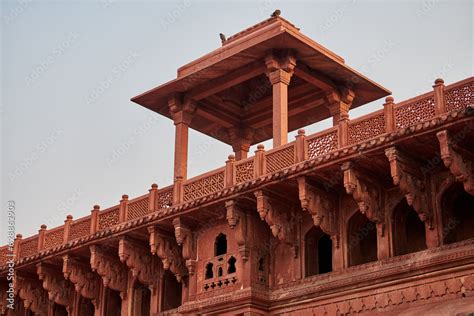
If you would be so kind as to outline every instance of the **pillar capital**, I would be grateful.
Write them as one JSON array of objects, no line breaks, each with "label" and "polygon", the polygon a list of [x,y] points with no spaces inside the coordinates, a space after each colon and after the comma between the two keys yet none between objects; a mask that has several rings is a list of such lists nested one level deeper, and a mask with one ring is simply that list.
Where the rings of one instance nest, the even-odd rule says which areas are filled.
[{"label": "pillar capital", "polygon": [[196,109],[196,102],[192,99],[184,97],[178,94],[176,94],[171,96],[168,100],[168,106],[175,125],[182,123],[188,125],[190,124],[194,113]]}]

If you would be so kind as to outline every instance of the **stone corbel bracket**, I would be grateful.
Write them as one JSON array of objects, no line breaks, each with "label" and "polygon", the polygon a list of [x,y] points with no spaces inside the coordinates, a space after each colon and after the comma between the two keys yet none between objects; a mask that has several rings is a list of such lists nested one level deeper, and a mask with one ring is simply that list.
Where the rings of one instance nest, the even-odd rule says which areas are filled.
[{"label": "stone corbel bracket", "polygon": [[197,248],[196,235],[192,231],[190,227],[179,217],[173,219],[173,224],[175,231],[175,236],[177,245],[182,247],[182,256],[186,266],[190,275],[194,275],[195,271],[196,263],[196,246]]},{"label": "stone corbel bracket", "polygon": [[461,132],[454,136],[456,137],[451,137],[447,130],[443,130],[436,134],[439,141],[440,147],[441,159],[443,160],[444,164],[450,171],[457,181],[462,183],[466,192],[474,196],[474,159],[473,155],[455,144],[462,140],[457,138],[462,138]]},{"label": "stone corbel bracket", "polygon": [[346,162],[342,164],[341,168],[344,173],[344,187],[347,194],[350,194],[357,203],[362,214],[366,215],[369,220],[377,224],[377,228],[379,235],[383,236],[385,228],[385,220],[382,205],[382,199],[381,186],[375,184],[368,180],[368,177],[364,176],[361,172],[357,170],[352,162]]},{"label": "stone corbel bracket", "polygon": [[284,242],[292,247],[294,251],[294,256],[296,259],[298,252],[298,248],[297,244],[296,231],[297,222],[293,220],[297,217],[292,215],[292,208],[281,201],[281,199],[271,197],[270,194],[262,190],[258,190],[254,192],[257,204],[257,210],[261,219],[265,221],[270,226],[273,236]]},{"label": "stone corbel bracket", "polygon": [[185,265],[183,261],[182,252],[175,239],[164,232],[160,228],[156,226],[149,226],[148,231],[150,235],[150,241],[149,241],[151,253],[158,256],[162,261],[164,270],[170,270],[175,276],[180,283],[187,274],[187,270]]},{"label": "stone corbel bracket", "polygon": [[161,275],[162,270],[157,258],[151,255],[148,248],[137,241],[125,236],[120,238],[119,243],[118,254],[121,262],[126,264],[132,273],[132,277],[137,279],[143,284],[147,286],[151,289],[157,289],[159,285],[159,275]]},{"label": "stone corbel bracket", "polygon": [[339,248],[340,235],[340,231],[335,213],[336,211],[336,202],[327,192],[315,186],[308,183],[308,179],[304,176],[302,176],[297,178],[299,193],[299,197],[302,209],[310,214],[313,220],[314,226],[320,227],[322,231],[330,236],[335,242],[336,248]]},{"label": "stone corbel bracket", "polygon": [[65,279],[62,274],[53,267],[43,263],[37,263],[37,273],[39,278],[42,282],[43,287],[48,293],[48,297],[50,301],[60,305],[65,306],[70,314],[74,297],[74,289],[71,283]]},{"label": "stone corbel bracket", "polygon": [[99,298],[100,284],[100,277],[95,273],[91,270],[89,265],[82,262],[77,258],[72,257],[68,254],[63,256],[63,269],[62,271],[65,279],[68,280],[73,284],[76,291],[78,293],[83,297],[92,300],[92,302],[97,308],[98,304],[97,298]]},{"label": "stone corbel bracket", "polygon": [[247,221],[246,214],[235,200],[229,200],[225,202],[226,212],[226,217],[229,225],[232,230],[234,230],[234,234],[236,241],[238,245],[239,252],[243,261],[247,261],[249,257],[249,248],[247,238]]},{"label": "stone corbel bracket", "polygon": [[394,185],[397,185],[405,196],[408,205],[412,206],[419,216],[419,217],[428,227],[432,229],[432,213],[428,205],[426,197],[424,182],[420,169],[415,162],[405,154],[395,147],[390,147],[385,150],[385,154],[389,160],[391,173]]},{"label": "stone corbel bracket", "polygon": [[17,275],[15,277],[15,290],[23,302],[25,309],[30,309],[35,315],[39,315],[44,316],[48,314],[48,309],[49,303],[48,294],[43,288],[41,282],[36,279],[27,278]]},{"label": "stone corbel bracket", "polygon": [[117,257],[110,254],[103,247],[96,245],[92,245],[90,248],[91,257],[90,260],[92,270],[98,274],[102,279],[103,285],[111,289],[119,292],[122,299],[126,299],[127,289],[127,281],[128,275],[126,267],[121,263]]}]

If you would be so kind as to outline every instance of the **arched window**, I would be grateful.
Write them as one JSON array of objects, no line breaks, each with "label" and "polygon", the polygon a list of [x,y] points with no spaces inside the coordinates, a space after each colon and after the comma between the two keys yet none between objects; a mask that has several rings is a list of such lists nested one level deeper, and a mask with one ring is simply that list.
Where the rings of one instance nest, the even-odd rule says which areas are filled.
[{"label": "arched window", "polygon": [[228,261],[228,268],[227,272],[228,274],[235,273],[236,271],[236,259],[232,256],[231,256]]},{"label": "arched window", "polygon": [[223,271],[222,267],[219,267],[218,270],[218,277],[222,277],[223,275]]},{"label": "arched window", "polygon": [[219,256],[227,253],[227,242],[226,235],[221,233],[221,234],[218,235],[215,241],[215,256]]},{"label": "arched window", "polygon": [[81,295],[78,306],[80,306],[80,308],[77,315],[80,316],[94,316],[94,307],[91,300],[83,297]]},{"label": "arched window", "polygon": [[450,186],[444,193],[441,200],[441,204],[443,227],[443,238],[444,244],[452,243],[472,238],[474,238],[474,196],[471,195],[465,192],[462,184],[457,182]]},{"label": "arched window", "polygon": [[332,242],[329,235],[326,234],[318,227],[313,226],[308,232],[305,237],[305,276],[308,277],[313,275],[326,273],[332,271]]},{"label": "arched window", "polygon": [[[181,304],[182,296],[182,283],[177,281],[176,277],[167,269],[164,274],[162,289],[162,311],[178,308]],[[109,314],[112,315],[121,315],[119,314]]]},{"label": "arched window", "polygon": [[121,312],[122,300],[118,291],[116,291],[112,290],[108,288],[106,289],[105,298],[105,315],[120,315]]},{"label": "arched window", "polygon": [[150,316],[150,309],[151,291],[147,287],[137,281],[133,289],[132,315],[146,316]]},{"label": "arched window", "polygon": [[378,260],[377,253],[377,236],[375,223],[370,222],[365,215],[358,211],[350,218],[348,225],[348,248],[349,266],[354,266]]},{"label": "arched window", "polygon": [[405,198],[403,198],[394,209],[392,216],[392,223],[394,254],[397,255],[401,255],[419,251],[426,249],[426,245],[425,226],[414,209],[408,205]]},{"label": "arched window", "polygon": [[206,266],[205,275],[205,279],[212,279],[213,277],[213,265],[212,263],[208,263]]}]

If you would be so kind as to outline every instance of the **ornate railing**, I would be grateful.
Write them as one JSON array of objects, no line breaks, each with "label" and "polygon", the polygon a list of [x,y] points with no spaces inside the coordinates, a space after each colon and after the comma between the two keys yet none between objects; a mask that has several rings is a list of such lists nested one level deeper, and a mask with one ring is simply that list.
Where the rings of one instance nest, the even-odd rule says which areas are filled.
[{"label": "ornate railing", "polygon": [[[231,155],[225,166],[185,181],[179,180],[173,185],[159,189],[153,184],[150,193],[128,201],[128,196],[124,195],[120,204],[102,211],[96,205],[89,216],[74,221],[69,216],[64,225],[47,231],[43,225],[39,234],[25,239],[18,237],[15,242],[17,259],[35,254],[39,251],[57,246],[109,228],[126,221],[131,220],[183,203],[198,199],[235,185],[250,181],[266,174],[280,171],[290,166],[309,159],[315,159],[342,148],[366,141],[375,137],[400,130],[432,119],[437,115],[466,108],[474,105],[474,77],[446,86],[439,80],[435,81],[434,90],[414,98],[395,104],[392,97],[387,98],[383,109],[314,134],[306,136],[303,130],[299,131],[295,141],[266,152],[260,144],[254,156],[237,162]],[[0,251],[0,262],[4,262],[3,255]]]},{"label": "ornate railing", "polygon": [[219,168],[219,169],[212,171],[200,176],[187,180],[183,185],[183,199],[185,202],[200,198],[207,195],[217,192],[225,188],[224,181],[224,168]]},{"label": "ornate railing", "polygon": [[149,209],[149,197],[150,196],[146,195],[137,198],[133,200],[129,201],[128,205],[127,216],[127,220],[130,220],[144,216],[148,214],[150,210]]},{"label": "ornate railing", "polygon": [[73,222],[70,227],[69,233],[68,240],[75,240],[86,236],[90,234],[91,222],[91,216],[86,216],[88,217],[81,218]]}]

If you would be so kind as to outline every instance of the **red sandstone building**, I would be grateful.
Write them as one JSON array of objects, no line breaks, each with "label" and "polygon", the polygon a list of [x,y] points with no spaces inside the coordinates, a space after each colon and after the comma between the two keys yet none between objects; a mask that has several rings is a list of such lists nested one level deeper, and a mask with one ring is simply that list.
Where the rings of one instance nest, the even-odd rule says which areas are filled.
[{"label": "red sandstone building", "polygon": [[[474,77],[447,85],[439,78],[429,92],[401,102],[394,101],[389,91],[347,66],[342,58],[305,36],[291,23],[276,15],[227,39],[223,37],[222,47],[178,69],[177,78],[131,99],[136,103],[171,119],[176,127],[174,174],[174,184],[160,188],[153,184],[145,195],[130,199],[124,194],[119,204],[103,210],[96,204],[88,217],[75,219],[68,215],[64,225],[50,229],[43,225],[37,235],[25,238],[18,234],[13,247],[0,247],[0,315],[204,315],[467,315],[474,311]],[[232,146],[234,152],[222,167],[193,178],[187,179],[188,128],[199,131]],[[349,118],[348,110],[385,97],[380,110],[353,120]],[[302,127],[332,117],[333,127],[307,136]],[[273,149],[261,146],[251,155],[248,147],[273,138]],[[8,309],[8,287],[13,286],[15,311]],[[299,130],[295,140],[288,140],[288,131]],[[13,256],[15,263],[14,271],[6,264]]]}]

